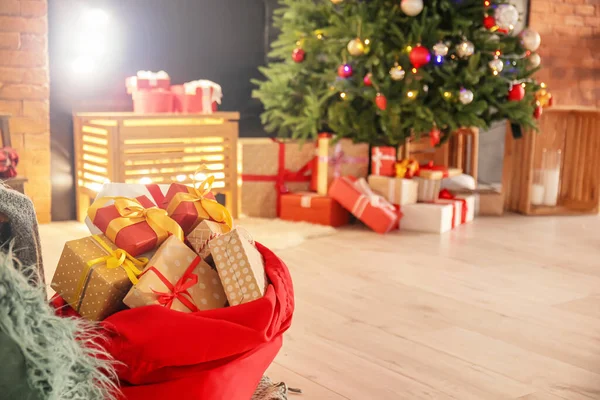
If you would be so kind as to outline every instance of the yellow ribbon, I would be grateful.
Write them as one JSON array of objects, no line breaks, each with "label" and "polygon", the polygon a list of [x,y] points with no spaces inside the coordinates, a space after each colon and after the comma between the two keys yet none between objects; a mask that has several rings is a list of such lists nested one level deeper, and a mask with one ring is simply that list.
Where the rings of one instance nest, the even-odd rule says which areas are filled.
[{"label": "yellow ribbon", "polygon": [[102,197],[94,202],[88,209],[88,215],[93,223],[98,209],[104,206],[110,201],[114,201],[114,204],[120,216],[111,221],[108,225],[105,233],[108,238],[114,242],[119,231],[129,226],[145,221],[155,233],[157,237],[157,245],[161,243],[167,238],[170,233],[182,241],[184,240],[184,233],[180,226],[172,219],[168,216],[166,211],[157,207],[145,208],[138,200],[124,197]]},{"label": "yellow ribbon", "polygon": [[167,210],[168,215],[172,215],[179,205],[183,202],[192,202],[196,209],[199,220],[211,220],[220,223],[225,224],[228,228],[225,233],[231,230],[233,225],[233,219],[228,209],[215,200],[204,197],[211,191],[214,180],[214,176],[210,176],[197,187],[195,183],[193,187],[187,186],[188,193],[182,192],[176,194],[168,205]]},{"label": "yellow ribbon", "polygon": [[99,266],[106,265],[107,269],[123,268],[132,284],[136,284],[139,282],[138,277],[142,273],[144,266],[146,266],[149,260],[145,257],[135,258],[122,249],[113,249],[97,235],[93,235],[92,237],[102,249],[106,251],[107,255],[88,261],[80,279],[76,292],[76,310],[79,311],[81,305],[82,295],[89,277],[94,269]]}]

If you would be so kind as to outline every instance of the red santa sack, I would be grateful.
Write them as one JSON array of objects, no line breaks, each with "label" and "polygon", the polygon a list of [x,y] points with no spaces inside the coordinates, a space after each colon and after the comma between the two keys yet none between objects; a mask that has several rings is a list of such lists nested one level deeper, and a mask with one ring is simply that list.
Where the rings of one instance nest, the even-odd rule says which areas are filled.
[{"label": "red santa sack", "polygon": [[247,400],[251,398],[263,374],[274,359],[282,344],[282,334],[290,327],[294,306],[292,281],[287,267],[277,256],[265,247],[257,243],[257,248],[264,257],[267,276],[271,282],[262,298],[237,306],[193,313],[185,313],[174,311],[158,306],[148,306],[118,312],[102,322],[109,340],[103,346],[121,364],[116,367],[122,386],[123,399],[134,400],[198,400]]}]

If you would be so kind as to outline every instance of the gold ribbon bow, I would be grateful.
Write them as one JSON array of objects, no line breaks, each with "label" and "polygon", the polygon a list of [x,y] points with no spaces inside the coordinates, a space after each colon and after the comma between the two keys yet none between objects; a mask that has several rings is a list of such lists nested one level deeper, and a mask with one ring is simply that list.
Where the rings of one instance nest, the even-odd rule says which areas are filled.
[{"label": "gold ribbon bow", "polygon": [[231,231],[233,224],[233,219],[228,209],[215,200],[205,197],[211,190],[214,180],[214,176],[208,176],[196,189],[196,184],[187,187],[188,193],[180,192],[175,195],[167,207],[167,211],[168,215],[172,215],[179,205],[183,202],[192,202],[197,212],[199,220],[210,220],[224,224],[229,228],[227,231]]},{"label": "gold ribbon bow", "polygon": [[167,238],[170,233],[182,241],[184,240],[184,233],[180,226],[172,219],[168,216],[166,211],[157,207],[145,208],[138,200],[124,197],[102,197],[94,202],[88,209],[88,215],[93,223],[99,208],[104,206],[112,200],[120,216],[111,221],[108,225],[105,233],[108,238],[114,242],[119,231],[129,226],[145,221],[155,233],[157,237],[157,245],[161,243]]},{"label": "gold ribbon bow", "polygon": [[143,269],[147,264],[149,260],[144,257],[135,258],[122,249],[113,249],[97,235],[91,236],[101,248],[107,252],[107,255],[88,261],[79,282],[76,293],[77,312],[80,309],[83,292],[91,274],[95,268],[104,264],[109,269],[123,268],[132,284],[136,284],[139,282],[138,277],[142,273]]}]

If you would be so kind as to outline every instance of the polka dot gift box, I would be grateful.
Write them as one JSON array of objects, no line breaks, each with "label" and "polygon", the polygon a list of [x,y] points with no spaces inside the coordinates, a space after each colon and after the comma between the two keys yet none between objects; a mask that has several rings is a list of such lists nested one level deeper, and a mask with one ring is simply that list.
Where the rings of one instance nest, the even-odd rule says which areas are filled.
[{"label": "polka dot gift box", "polygon": [[227,298],[231,306],[242,304],[255,300],[263,296],[266,288],[267,280],[265,273],[264,260],[259,252],[238,229],[234,230],[215,239],[209,242],[209,246],[218,272],[224,287]]},{"label": "polka dot gift box", "polygon": [[90,320],[99,321],[124,308],[121,302],[149,260],[145,258],[134,258],[119,249],[105,235],[94,235],[66,243],[50,286],[83,317]]},{"label": "polka dot gift box", "polygon": [[212,221],[204,220],[186,237],[192,247],[201,258],[206,259],[211,256],[210,249],[208,245],[209,241],[223,234],[227,233],[230,229],[227,225]]},{"label": "polka dot gift box", "polygon": [[215,309],[225,307],[227,300],[219,276],[215,270],[203,260],[191,249],[175,236],[170,236],[158,249],[147,265],[137,284],[133,286],[123,301],[128,307],[133,308],[151,305],[161,305],[176,311],[187,312],[192,312]]}]

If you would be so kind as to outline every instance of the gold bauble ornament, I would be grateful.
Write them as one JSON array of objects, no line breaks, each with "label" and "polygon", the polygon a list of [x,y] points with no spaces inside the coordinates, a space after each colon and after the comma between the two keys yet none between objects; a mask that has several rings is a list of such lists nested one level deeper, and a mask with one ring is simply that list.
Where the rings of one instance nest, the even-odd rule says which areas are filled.
[{"label": "gold bauble ornament", "polygon": [[339,4],[343,2],[345,0],[332,0],[330,1],[334,4]]},{"label": "gold bauble ornament", "polygon": [[347,48],[350,55],[355,56],[360,56],[364,54],[365,52],[365,47],[361,39],[359,38],[355,38],[348,43]]},{"label": "gold bauble ornament", "polygon": [[538,104],[542,107],[547,107],[549,104],[551,100],[552,96],[550,92],[545,88],[542,88],[536,92],[535,97]]}]

